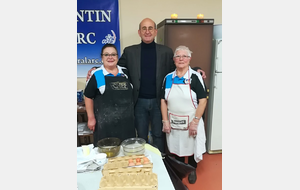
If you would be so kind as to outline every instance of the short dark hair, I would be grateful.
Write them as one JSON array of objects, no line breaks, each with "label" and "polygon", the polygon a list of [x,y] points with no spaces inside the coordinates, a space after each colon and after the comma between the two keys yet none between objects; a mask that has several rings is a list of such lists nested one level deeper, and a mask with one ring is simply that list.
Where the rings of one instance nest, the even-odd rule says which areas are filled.
[{"label": "short dark hair", "polygon": [[118,51],[115,45],[113,44],[106,44],[102,47],[101,54],[102,56],[104,49],[108,47],[113,47],[116,51],[118,55]]}]

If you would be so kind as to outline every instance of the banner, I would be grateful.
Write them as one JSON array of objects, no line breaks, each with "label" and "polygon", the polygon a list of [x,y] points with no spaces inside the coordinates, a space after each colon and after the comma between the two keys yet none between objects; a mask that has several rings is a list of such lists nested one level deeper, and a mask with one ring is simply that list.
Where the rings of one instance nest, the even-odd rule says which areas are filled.
[{"label": "banner", "polygon": [[119,22],[119,15],[118,0],[77,0],[77,77],[86,77],[87,71],[94,66],[101,66],[102,62],[101,57],[101,50],[103,46],[108,43],[113,44],[117,47],[118,53],[121,54],[120,47]]}]

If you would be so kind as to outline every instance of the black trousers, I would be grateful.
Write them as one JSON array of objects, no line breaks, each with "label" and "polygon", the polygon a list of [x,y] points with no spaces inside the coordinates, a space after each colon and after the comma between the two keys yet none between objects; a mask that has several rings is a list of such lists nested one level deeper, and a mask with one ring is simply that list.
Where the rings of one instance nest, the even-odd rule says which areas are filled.
[{"label": "black trousers", "polygon": [[[194,167],[197,168],[197,163],[194,159],[194,155],[190,156],[188,158],[188,164],[189,164]],[[180,161],[184,163],[185,163],[185,157],[180,157],[176,155],[173,154],[176,160]]]}]

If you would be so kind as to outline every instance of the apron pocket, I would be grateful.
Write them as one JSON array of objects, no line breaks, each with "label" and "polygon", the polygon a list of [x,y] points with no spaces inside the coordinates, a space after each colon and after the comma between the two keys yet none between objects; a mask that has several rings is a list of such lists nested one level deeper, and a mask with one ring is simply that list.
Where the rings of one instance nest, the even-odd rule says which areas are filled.
[{"label": "apron pocket", "polygon": [[176,114],[169,113],[170,123],[172,129],[179,130],[188,130],[189,124],[189,116],[187,115],[174,115]]}]

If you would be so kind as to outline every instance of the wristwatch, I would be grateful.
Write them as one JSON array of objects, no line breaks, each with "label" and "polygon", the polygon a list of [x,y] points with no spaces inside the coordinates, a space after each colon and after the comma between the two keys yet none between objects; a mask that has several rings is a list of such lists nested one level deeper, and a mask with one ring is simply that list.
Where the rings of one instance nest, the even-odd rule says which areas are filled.
[{"label": "wristwatch", "polygon": [[195,119],[200,120],[200,118],[195,116]]}]

